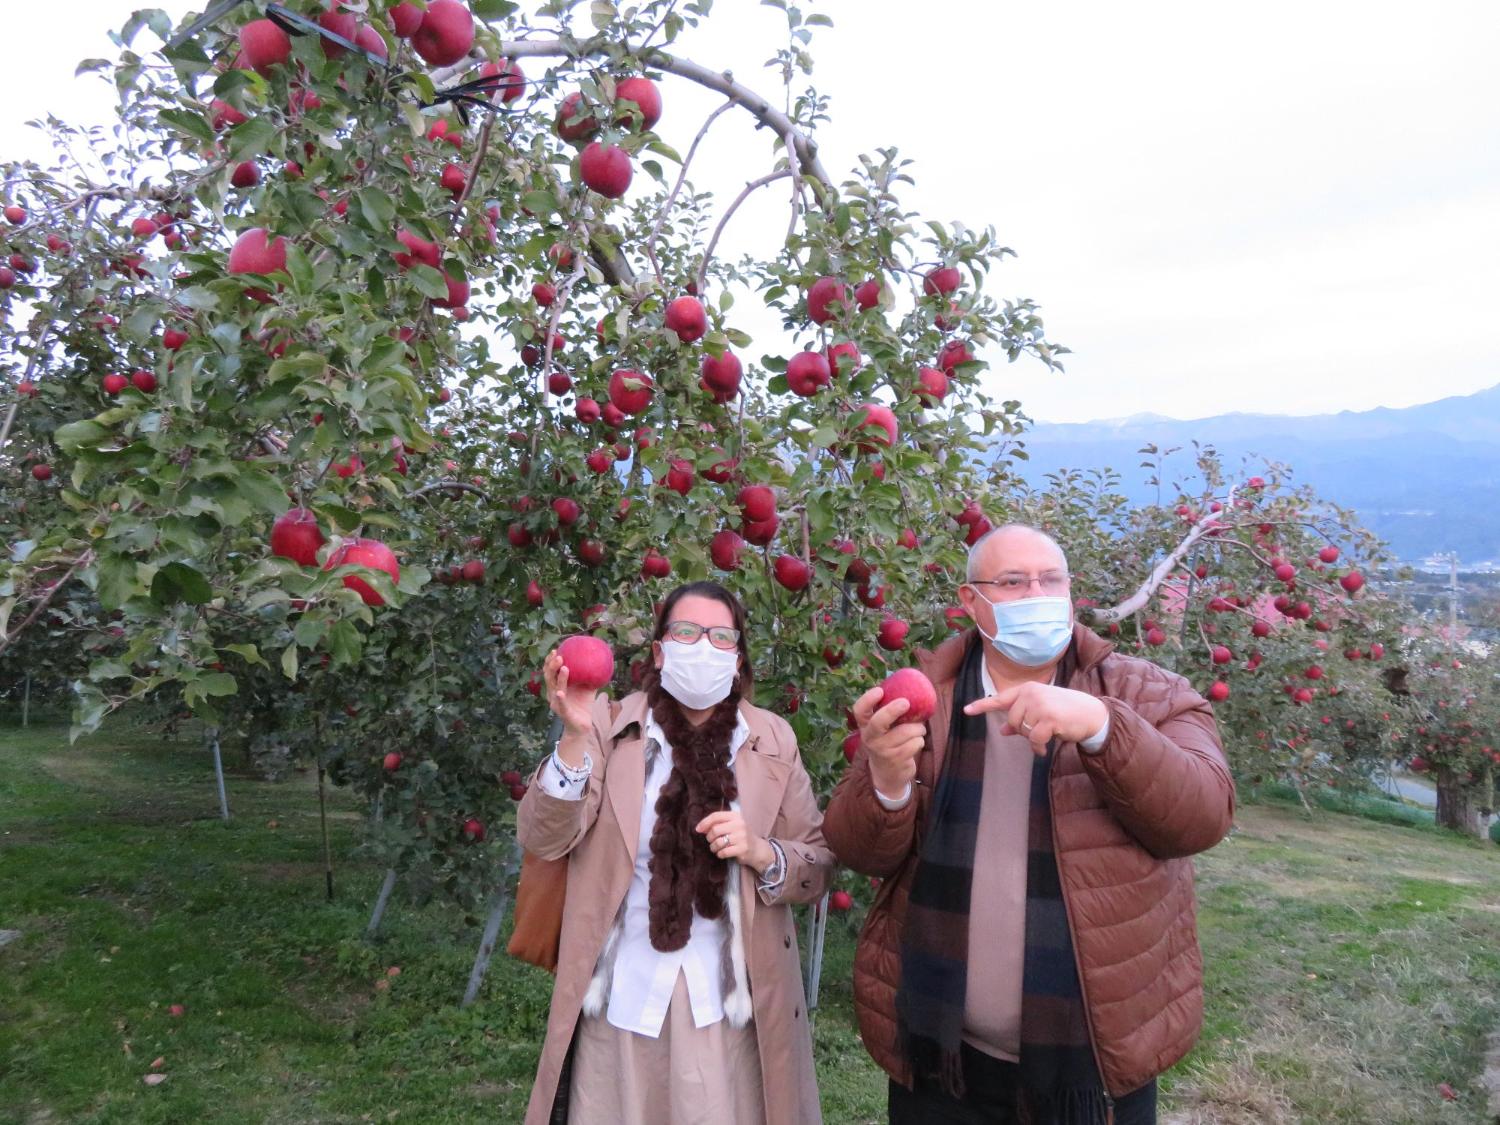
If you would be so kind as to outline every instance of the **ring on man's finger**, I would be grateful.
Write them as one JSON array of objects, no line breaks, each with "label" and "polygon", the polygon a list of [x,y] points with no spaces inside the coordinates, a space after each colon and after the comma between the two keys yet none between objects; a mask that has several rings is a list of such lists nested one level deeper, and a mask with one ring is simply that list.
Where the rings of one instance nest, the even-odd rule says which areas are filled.
[{"label": "ring on man's finger", "polygon": [[1021,728],[1024,733],[1028,735],[1033,732],[1032,731],[1035,725],[1024,722],[1021,723]]}]

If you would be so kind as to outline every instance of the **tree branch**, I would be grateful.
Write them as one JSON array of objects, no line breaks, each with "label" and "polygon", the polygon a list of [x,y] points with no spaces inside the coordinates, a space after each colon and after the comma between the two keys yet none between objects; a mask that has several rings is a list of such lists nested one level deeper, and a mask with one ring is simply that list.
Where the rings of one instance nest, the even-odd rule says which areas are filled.
[{"label": "tree branch", "polygon": [[[1217,512],[1210,512],[1201,517],[1181,543],[1155,567],[1150,575],[1137,591],[1113,608],[1087,610],[1089,624],[1097,625],[1117,623],[1144,607],[1185,555],[1206,535],[1224,527]],[[1231,489],[1224,507],[1227,511],[1233,508],[1235,490]]]},{"label": "tree branch", "polygon": [[19,635],[24,632],[51,602],[58,592],[81,566],[86,566],[94,560],[95,552],[91,549],[83,553],[60,578],[56,580],[27,617],[15,628],[6,632],[0,640],[0,654],[4,653]]},{"label": "tree branch", "polygon": [[689,168],[698,148],[716,119],[736,104],[732,99],[721,105],[707,118],[692,142],[684,159],[676,182],[661,207],[647,239],[646,247],[658,284],[664,284],[663,276],[655,251],[655,244],[666,218],[686,179]]},{"label": "tree branch", "polygon": [[740,205],[757,189],[766,185],[794,174],[790,169],[780,169],[747,184],[741,192],[725,211],[714,231],[706,248],[697,276],[697,281],[700,292],[704,289],[706,273],[718,241],[728,222]]},{"label": "tree branch", "polygon": [[487,500],[489,499],[488,493],[480,487],[463,482],[455,481],[441,481],[432,484],[423,486],[413,491],[410,495],[414,497],[422,496],[437,491],[463,491],[475,494]]}]

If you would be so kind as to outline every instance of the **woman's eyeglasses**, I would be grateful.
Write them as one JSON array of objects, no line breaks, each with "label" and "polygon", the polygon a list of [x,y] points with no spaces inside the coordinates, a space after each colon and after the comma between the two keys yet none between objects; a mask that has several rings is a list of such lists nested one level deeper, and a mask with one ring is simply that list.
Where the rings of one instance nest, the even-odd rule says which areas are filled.
[{"label": "woman's eyeglasses", "polygon": [[1066,593],[1069,587],[1070,575],[1062,571],[1050,571],[1036,576],[1031,576],[1016,572],[1008,572],[989,580],[972,580],[971,585],[990,585],[998,587],[1002,593],[1008,596],[1016,596],[1029,591],[1032,584],[1037,583],[1045,595],[1056,596]]},{"label": "woman's eyeglasses", "polygon": [[667,624],[665,636],[669,639],[684,644],[693,644],[706,634],[712,646],[719,649],[729,650],[737,647],[740,634],[738,630],[731,627],[705,627],[690,621],[674,621]]}]

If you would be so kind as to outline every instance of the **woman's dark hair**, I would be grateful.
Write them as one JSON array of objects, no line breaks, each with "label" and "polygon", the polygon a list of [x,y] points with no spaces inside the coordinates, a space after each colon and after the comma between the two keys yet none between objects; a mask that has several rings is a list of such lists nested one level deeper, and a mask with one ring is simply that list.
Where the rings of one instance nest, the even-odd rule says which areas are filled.
[{"label": "woman's dark hair", "polygon": [[[752,699],[753,675],[748,640],[747,615],[743,605],[728,589],[716,582],[704,580],[683,584],[672,590],[660,604],[652,637],[653,642],[663,641],[667,626],[672,620],[676,605],[685,597],[696,596],[718,601],[730,610],[734,628],[739,632],[738,649],[741,660],[741,666],[736,683],[741,697],[747,700]],[[654,667],[648,667],[645,680],[648,687],[656,685],[659,674]]]}]

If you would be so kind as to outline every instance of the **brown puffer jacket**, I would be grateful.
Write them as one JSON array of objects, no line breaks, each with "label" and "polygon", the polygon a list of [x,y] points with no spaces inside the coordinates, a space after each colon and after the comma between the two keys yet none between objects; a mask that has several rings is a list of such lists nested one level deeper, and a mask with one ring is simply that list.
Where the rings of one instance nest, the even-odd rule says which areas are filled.
[{"label": "brown puffer jacket", "polygon": [[[1209,705],[1184,679],[1143,659],[1119,655],[1090,629],[1075,626],[1076,667],[1068,686],[1103,699],[1110,714],[1110,732],[1102,752],[1089,756],[1068,742],[1057,753],[1050,778],[1055,850],[1096,1054],[1108,1093],[1117,1098],[1142,1086],[1186,1056],[1200,1032],[1203,1012],[1202,959],[1197,939],[1191,855],[1212,847],[1228,833],[1234,813],[1234,787]],[[956,679],[971,631],[916,659],[937,688],[938,701],[918,763],[913,800],[897,812],[886,810],[877,800],[862,750],[838,785],[825,814],[824,835],[839,859],[850,868],[883,880],[860,936],[854,970],[857,1015],[863,1041],[874,1060],[898,1082],[911,1086],[911,1072],[897,1042],[896,1004],[906,906],[934,785],[942,768]]]}]

